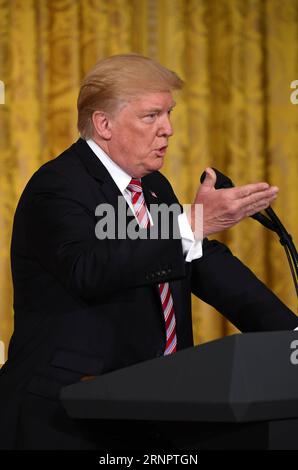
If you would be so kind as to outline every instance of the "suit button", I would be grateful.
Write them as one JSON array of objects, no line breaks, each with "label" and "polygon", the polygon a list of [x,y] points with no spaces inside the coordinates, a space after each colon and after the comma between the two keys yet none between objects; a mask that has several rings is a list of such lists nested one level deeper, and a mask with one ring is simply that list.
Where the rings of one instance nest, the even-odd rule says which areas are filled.
[{"label": "suit button", "polygon": [[161,276],[161,272],[159,271],[157,271],[156,274],[157,276]]},{"label": "suit button", "polygon": [[168,268],[167,271],[167,273],[171,273],[172,272],[171,268]]},{"label": "suit button", "polygon": [[161,273],[161,275],[166,275],[166,271],[164,270],[162,270]]}]

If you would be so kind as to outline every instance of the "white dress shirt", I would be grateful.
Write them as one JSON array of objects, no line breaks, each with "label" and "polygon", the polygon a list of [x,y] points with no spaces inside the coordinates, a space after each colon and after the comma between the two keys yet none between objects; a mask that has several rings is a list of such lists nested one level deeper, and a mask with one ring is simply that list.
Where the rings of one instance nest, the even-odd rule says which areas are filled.
[{"label": "white dress shirt", "polygon": [[[121,168],[104,152],[100,146],[95,143],[92,139],[88,139],[86,142],[105,167],[109,173],[122,194],[126,200],[133,213],[135,213],[131,199],[131,192],[127,188],[128,184],[130,183],[132,176],[129,175]],[[202,256],[202,240],[195,240],[194,235],[191,229],[186,213],[184,212],[178,216],[178,222],[182,243],[182,247],[186,262],[189,262]]]}]

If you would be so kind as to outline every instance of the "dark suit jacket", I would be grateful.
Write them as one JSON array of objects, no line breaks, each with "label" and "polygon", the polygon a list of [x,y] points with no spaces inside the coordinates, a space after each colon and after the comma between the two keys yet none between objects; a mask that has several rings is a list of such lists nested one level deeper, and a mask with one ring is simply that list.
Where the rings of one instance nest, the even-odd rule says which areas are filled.
[{"label": "dark suit jacket", "polygon": [[[79,448],[92,441],[96,448],[99,444],[85,436],[81,428],[66,417],[58,401],[59,390],[64,385],[78,381],[83,376],[101,374],[162,355],[165,347],[165,326],[157,288],[157,283],[169,281],[173,297],[177,326],[177,349],[182,349],[193,345],[191,317],[191,291],[227,317],[242,331],[293,329],[298,323],[295,315],[283,305],[222,243],[204,240],[203,257],[190,263],[185,263],[182,251],[181,240],[172,238],[167,240],[98,240],[95,235],[95,209],[98,204],[108,202],[116,207],[120,192],[108,172],[85,142],[80,139],[59,157],[42,166],[33,176],[24,190],[15,214],[11,253],[14,290],[15,328],[10,344],[8,361],[2,368],[0,378],[0,410],[2,417],[0,428],[0,445],[4,448]],[[167,179],[157,171],[142,178],[144,194],[148,205],[156,202],[170,204],[178,201]]]}]

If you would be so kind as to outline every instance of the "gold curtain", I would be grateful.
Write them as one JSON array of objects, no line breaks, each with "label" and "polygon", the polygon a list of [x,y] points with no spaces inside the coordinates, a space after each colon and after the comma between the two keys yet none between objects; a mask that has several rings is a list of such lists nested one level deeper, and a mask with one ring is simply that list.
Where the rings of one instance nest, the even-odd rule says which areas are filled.
[{"label": "gold curtain", "polygon": [[[9,251],[13,215],[17,201],[28,179],[41,164],[55,156],[77,138],[76,121],[76,99],[81,78],[97,60],[108,55],[134,51],[153,57],[180,74],[186,82],[185,90],[180,93],[173,120],[175,130],[164,169],[182,202],[190,203],[198,186],[199,176],[208,164],[227,173],[238,185],[263,179],[280,187],[280,195],[274,206],[296,241],[297,237],[298,107],[290,102],[290,83],[298,78],[298,0],[0,0],[0,80],[5,84],[5,103],[0,105],[0,338],[7,348],[13,325],[12,292]],[[277,238],[250,219],[243,222],[219,237],[291,308],[295,310],[295,294],[286,260]],[[235,331],[231,325],[201,301],[194,300],[193,318],[196,342],[204,342]]]}]

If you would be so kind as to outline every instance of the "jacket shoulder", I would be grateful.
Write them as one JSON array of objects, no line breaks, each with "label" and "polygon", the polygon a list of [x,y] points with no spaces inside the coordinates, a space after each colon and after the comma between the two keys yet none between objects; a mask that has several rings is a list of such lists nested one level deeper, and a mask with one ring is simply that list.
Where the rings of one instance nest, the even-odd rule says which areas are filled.
[{"label": "jacket shoulder", "polygon": [[81,166],[80,161],[77,157],[76,152],[76,148],[77,142],[66,149],[60,154],[56,157],[50,160],[45,163],[32,175],[31,179],[36,177],[44,173],[50,172],[54,172],[62,174],[70,173],[68,172],[72,169],[74,170]]},{"label": "jacket shoulder", "polygon": [[84,178],[88,176],[87,172],[84,170],[84,166],[77,154],[77,150],[76,150],[78,142],[77,141],[55,158],[45,163],[32,175],[23,191],[23,195],[35,190],[46,190],[51,188],[68,187],[74,190],[76,187],[81,188]]}]

